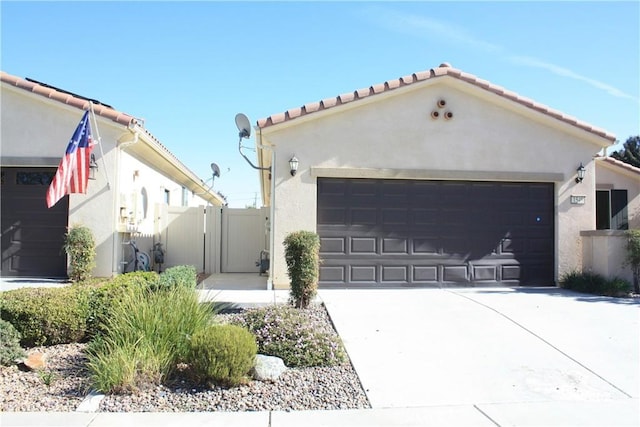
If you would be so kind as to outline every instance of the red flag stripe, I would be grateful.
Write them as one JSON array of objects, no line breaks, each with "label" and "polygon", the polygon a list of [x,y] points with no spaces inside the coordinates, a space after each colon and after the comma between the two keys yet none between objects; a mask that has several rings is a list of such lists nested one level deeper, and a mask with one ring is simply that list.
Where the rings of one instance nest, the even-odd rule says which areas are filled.
[{"label": "red flag stripe", "polygon": [[88,112],[85,113],[68,144],[67,149],[59,165],[55,175],[48,189],[46,197],[46,201],[49,208],[56,204],[65,194],[78,193],[86,194],[89,175],[89,169],[90,157],[93,144],[92,141],[90,124],[88,118]]}]

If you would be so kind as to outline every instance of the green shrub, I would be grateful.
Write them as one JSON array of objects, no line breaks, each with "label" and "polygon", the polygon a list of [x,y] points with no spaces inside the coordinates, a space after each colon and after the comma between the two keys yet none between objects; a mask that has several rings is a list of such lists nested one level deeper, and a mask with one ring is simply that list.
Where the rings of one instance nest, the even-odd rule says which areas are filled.
[{"label": "green shrub", "polygon": [[85,280],[91,277],[92,270],[95,265],[95,244],[92,232],[89,228],[84,226],[74,225],[68,229],[65,237],[63,249],[69,258],[69,277],[73,282],[77,282]]},{"label": "green shrub", "polygon": [[154,287],[158,280],[158,274],[154,272],[137,271],[130,273],[119,275],[107,282],[97,286],[91,290],[89,300],[89,306],[87,320],[87,336],[91,337],[104,332],[104,325],[107,319],[112,317],[111,312],[113,305],[122,300],[127,293],[132,289],[148,289]]},{"label": "green shrub", "polygon": [[334,331],[323,330],[322,326],[304,316],[304,310],[299,310],[287,305],[280,304],[246,310],[234,323],[247,329],[255,335],[260,353],[280,357],[290,367],[333,366],[342,363],[347,359],[341,340]]},{"label": "green shrub", "polygon": [[607,296],[620,296],[626,294],[630,288],[630,283],[623,279],[619,278],[608,279],[599,274],[590,272],[582,272],[574,271],[564,275],[560,281],[560,287],[579,292]]},{"label": "green shrub", "polygon": [[109,315],[104,324],[104,333],[98,336],[91,342],[88,351],[90,377],[95,389],[104,392],[128,392],[156,385],[172,377],[176,371],[177,365],[185,361],[189,353],[189,338],[210,324],[213,313],[211,305],[199,303],[196,291],[181,286],[166,291],[154,292],[147,288],[139,287],[130,287],[122,294],[120,299],[113,300]]},{"label": "green shrub", "polygon": [[81,341],[85,338],[89,289],[85,287],[75,285],[61,288],[24,288],[3,292],[0,301],[0,310],[1,318],[11,323],[21,334],[21,344],[26,347],[61,344]]},{"label": "green shrub", "polygon": [[320,243],[319,236],[315,233],[308,231],[298,231],[288,234],[284,241],[285,251],[285,259],[291,284],[290,295],[292,304],[298,308],[306,308],[314,297],[316,295],[320,261],[319,255]]},{"label": "green shrub", "polygon": [[157,283],[157,289],[169,289],[181,286],[191,289],[195,289],[197,285],[197,273],[195,267],[191,265],[182,265],[169,268],[161,274]]},{"label": "green shrub", "polygon": [[0,319],[0,364],[6,366],[14,364],[16,360],[25,357],[26,355],[25,351],[20,346],[21,335],[20,334],[11,323]]},{"label": "green shrub", "polygon": [[191,337],[189,361],[192,375],[201,384],[213,383],[225,386],[234,386],[242,383],[253,366],[257,352],[257,347],[255,338],[250,332],[243,328],[235,325],[226,324],[224,325],[211,325],[205,329],[198,331]]}]

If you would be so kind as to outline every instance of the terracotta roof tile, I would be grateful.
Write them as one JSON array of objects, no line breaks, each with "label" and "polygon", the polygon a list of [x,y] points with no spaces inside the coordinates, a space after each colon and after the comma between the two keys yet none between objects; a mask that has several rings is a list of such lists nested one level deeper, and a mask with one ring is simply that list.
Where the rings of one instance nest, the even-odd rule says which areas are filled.
[{"label": "terracotta roof tile", "polygon": [[344,93],[346,94],[339,95],[338,98],[339,103],[342,104],[350,102],[354,100],[355,100],[355,93]]},{"label": "terracotta roof tile", "polygon": [[[50,87],[12,75],[2,71],[0,74],[0,81],[44,97],[57,101],[82,110],[88,110],[90,107],[88,100]],[[127,126],[131,126],[137,124],[140,120],[127,114],[106,106],[98,104],[94,104],[94,110],[96,114],[109,119],[117,123]]]},{"label": "terracotta roof tile", "polygon": [[367,97],[371,93],[370,88],[363,88],[355,91],[356,99],[359,99]]},{"label": "terracotta roof tile", "polygon": [[377,94],[383,92],[388,89],[384,83],[381,84],[378,84],[371,86],[370,90],[372,93],[373,94]]},{"label": "terracotta roof tile", "polygon": [[507,99],[589,132],[613,142],[615,141],[615,135],[564,114],[545,105],[538,103],[531,99],[519,95],[502,87],[452,67],[448,63],[443,63],[439,67],[405,76],[374,85],[366,89],[359,89],[351,93],[342,94],[334,98],[324,99],[318,103],[308,104],[305,107],[313,104],[313,108],[302,108],[301,114],[289,114],[283,113],[275,114],[257,121],[258,127],[263,128],[309,114],[338,106],[344,104],[433,78],[448,76],[471,84]]}]

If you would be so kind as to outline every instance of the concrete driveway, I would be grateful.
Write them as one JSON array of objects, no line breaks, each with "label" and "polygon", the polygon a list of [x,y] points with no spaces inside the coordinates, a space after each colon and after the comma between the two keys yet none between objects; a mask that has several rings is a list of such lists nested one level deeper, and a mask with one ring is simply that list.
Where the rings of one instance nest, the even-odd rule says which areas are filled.
[{"label": "concrete driveway", "polygon": [[580,407],[602,408],[602,414],[615,413],[623,423],[640,423],[640,330],[639,326],[640,301],[584,295],[555,288],[454,288],[448,289],[347,290],[320,290],[319,295],[325,303],[374,408],[388,408],[463,405],[472,405],[477,409],[507,411],[544,412],[546,407],[562,405],[560,411],[579,411]]}]

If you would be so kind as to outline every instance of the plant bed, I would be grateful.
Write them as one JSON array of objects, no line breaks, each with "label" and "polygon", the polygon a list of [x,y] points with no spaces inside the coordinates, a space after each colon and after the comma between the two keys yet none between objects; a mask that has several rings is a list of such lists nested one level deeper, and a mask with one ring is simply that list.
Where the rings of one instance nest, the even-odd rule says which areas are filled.
[{"label": "plant bed", "polygon": [[[185,378],[129,394],[109,394],[101,401],[98,412],[168,412],[223,411],[298,410],[369,408],[369,403],[358,378],[350,363],[347,361],[336,366],[326,367],[290,368],[275,382],[252,381],[245,385],[229,388],[215,386],[210,388],[195,385]],[[66,412],[75,411],[89,391],[90,385],[86,368],[85,344],[65,344],[34,349],[47,354],[47,368],[41,372],[24,372],[15,367],[0,367],[0,411],[53,411]],[[323,330],[334,330],[323,306],[316,305],[301,312],[316,322],[324,322]]]}]

